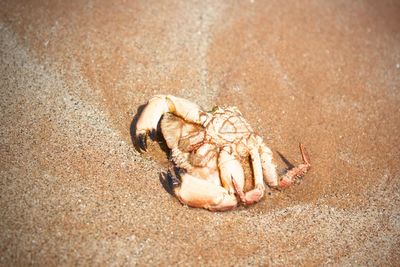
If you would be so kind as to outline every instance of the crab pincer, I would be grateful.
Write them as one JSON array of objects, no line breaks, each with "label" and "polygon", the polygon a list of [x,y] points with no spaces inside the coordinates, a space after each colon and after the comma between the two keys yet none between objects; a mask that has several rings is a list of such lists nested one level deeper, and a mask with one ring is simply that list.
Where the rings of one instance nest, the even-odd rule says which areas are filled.
[{"label": "crab pincer", "polygon": [[147,136],[149,135],[152,140],[154,140],[156,136],[156,131],[157,130],[153,129],[149,132],[145,131],[147,132],[137,134],[136,138],[137,142],[138,145],[141,150],[145,152],[147,151]]},{"label": "crab pincer", "polygon": [[149,134],[153,141],[156,135],[159,121],[161,120],[164,114],[168,113],[172,113],[176,115],[189,122],[196,123],[200,123],[200,108],[195,104],[188,101],[184,99],[169,95],[156,95],[148,101],[148,103],[142,112],[137,122],[136,127],[136,136],[138,144],[142,151],[146,151],[147,145],[147,134]]}]

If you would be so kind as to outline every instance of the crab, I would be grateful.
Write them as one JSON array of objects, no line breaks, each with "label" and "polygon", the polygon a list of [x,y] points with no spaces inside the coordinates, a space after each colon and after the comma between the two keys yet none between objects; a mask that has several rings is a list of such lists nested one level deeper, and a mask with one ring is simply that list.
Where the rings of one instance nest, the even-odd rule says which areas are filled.
[{"label": "crab", "polygon": [[[192,207],[203,208],[213,211],[222,211],[234,209],[241,203],[248,205],[258,202],[264,195],[265,190],[264,179],[269,187],[280,189],[286,188],[305,175],[311,166],[310,161],[306,153],[304,145],[300,144],[300,150],[303,162],[289,170],[284,175],[278,176],[277,167],[274,163],[271,149],[267,147],[260,136],[256,134],[237,107],[214,107],[209,113],[196,104],[185,99],[170,95],[156,95],[148,101],[139,118],[136,125],[136,139],[141,150],[146,151],[148,134],[155,135],[159,121],[162,134],[171,153],[171,158],[179,170],[180,179],[173,178],[173,189],[176,196],[182,203]],[[253,173],[254,186],[251,190],[244,192],[245,177],[241,161],[244,159],[250,159]]]}]

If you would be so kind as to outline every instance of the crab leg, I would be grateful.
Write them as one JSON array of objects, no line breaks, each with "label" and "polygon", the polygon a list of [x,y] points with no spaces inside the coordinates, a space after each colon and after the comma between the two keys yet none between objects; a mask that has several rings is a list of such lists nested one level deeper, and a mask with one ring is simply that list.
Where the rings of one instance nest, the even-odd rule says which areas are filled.
[{"label": "crab leg", "polygon": [[260,155],[263,173],[266,181],[269,186],[274,187],[278,187],[278,182],[279,178],[276,169],[276,164],[274,164],[272,151],[265,145],[260,137],[257,137],[260,147]]},{"label": "crab leg", "polygon": [[[236,193],[242,202],[249,205],[258,201],[262,198],[264,192],[264,188],[262,174],[261,164],[258,162],[258,180],[255,182],[256,186],[253,190],[244,193],[244,185],[245,181],[244,172],[241,163],[231,153],[229,147],[225,147],[220,153],[218,160],[218,164],[220,172],[220,176],[221,182],[224,188],[231,194]],[[255,156],[255,162],[257,159]]]},{"label": "crab leg", "polygon": [[263,178],[261,159],[259,154],[258,149],[251,149],[250,152],[250,157],[252,162],[252,166],[254,175],[254,189],[251,190],[245,193],[246,197],[246,199],[245,204],[252,204],[259,201],[263,196],[264,194],[265,188]]},{"label": "crab leg", "polygon": [[303,163],[293,168],[284,174],[281,178],[278,186],[281,188],[285,188],[289,186],[295,182],[297,178],[298,179],[304,176],[311,167],[311,164],[309,159],[307,155],[303,144],[300,143],[300,148],[301,154],[303,161]]},{"label": "crab leg", "polygon": [[157,95],[150,99],[148,103],[141,114],[136,126],[136,137],[138,141],[140,147],[144,150],[146,150],[146,137],[147,133],[153,133],[156,131],[158,123],[164,113],[170,112],[182,118],[186,121],[198,124],[204,123],[207,118],[204,116],[202,116],[203,113],[200,107],[196,104],[187,100],[170,95]]},{"label": "crab leg", "polygon": [[300,144],[300,149],[303,161],[303,163],[293,168],[286,172],[283,176],[279,177],[276,170],[276,166],[273,161],[272,151],[259,139],[262,166],[263,172],[268,185],[272,187],[279,188],[285,188],[289,186],[294,183],[296,179],[300,178],[306,174],[306,173],[311,167],[310,161],[307,155],[303,144]]},{"label": "crab leg", "polygon": [[242,199],[243,196],[243,190],[245,181],[244,172],[242,167],[239,161],[229,152],[229,147],[225,147],[227,148],[222,149],[219,155],[218,161],[218,165],[220,172],[220,178],[222,186],[230,193],[233,194],[237,192]]},{"label": "crab leg", "polygon": [[249,152],[252,164],[253,173],[254,177],[254,189],[251,190],[243,194],[243,188],[240,188],[240,184],[238,184],[236,177],[231,177],[236,190],[242,202],[248,205],[252,204],[259,201],[263,197],[265,189],[263,178],[263,173],[261,160],[258,148],[259,147],[258,142],[259,140],[253,134],[248,141],[249,147],[253,147],[247,152]]},{"label": "crab leg", "polygon": [[223,211],[230,210],[234,209],[237,205],[237,200],[234,194],[229,194],[227,190],[220,186],[214,184],[208,181],[198,178],[187,173],[184,173],[181,177],[181,185],[174,188],[174,193],[182,203],[192,207],[200,208],[204,208],[213,211]]}]

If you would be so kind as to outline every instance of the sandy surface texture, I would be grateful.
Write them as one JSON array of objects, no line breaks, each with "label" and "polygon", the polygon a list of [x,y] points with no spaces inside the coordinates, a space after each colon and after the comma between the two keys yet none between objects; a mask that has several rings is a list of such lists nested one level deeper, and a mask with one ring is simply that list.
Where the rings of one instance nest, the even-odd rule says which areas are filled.
[{"label": "sandy surface texture", "polygon": [[[193,265],[234,266],[282,265],[399,266],[400,255],[400,1],[252,1],[32,1],[2,0],[0,4],[0,210],[0,266],[76,266]],[[168,168],[168,157],[157,142],[150,143],[148,154],[139,154],[132,141],[133,119],[139,107],[155,94],[171,94],[190,99],[207,108],[217,104],[235,104],[275,153],[280,171],[287,167],[278,152],[294,165],[301,161],[297,142],[306,144],[314,167],[300,184],[281,192],[271,190],[258,204],[229,212],[219,213],[185,207],[164,189],[161,174]]]}]

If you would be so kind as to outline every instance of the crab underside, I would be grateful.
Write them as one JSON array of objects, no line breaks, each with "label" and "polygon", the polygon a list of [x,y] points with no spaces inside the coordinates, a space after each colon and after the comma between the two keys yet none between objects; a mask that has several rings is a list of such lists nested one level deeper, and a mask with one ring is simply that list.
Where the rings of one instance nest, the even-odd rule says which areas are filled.
[{"label": "crab underside", "polygon": [[[148,102],[139,118],[136,127],[136,138],[142,150],[146,149],[146,135],[155,132],[158,124],[161,119],[161,132],[171,152],[171,161],[180,169],[179,173],[180,179],[174,178],[174,192],[178,199],[184,204],[195,207],[218,211],[230,210],[235,208],[241,202],[247,205],[257,202],[263,197],[265,189],[264,178],[268,186],[279,189],[286,188],[303,176],[311,167],[308,157],[302,144],[300,146],[303,163],[291,169],[281,176],[277,174],[276,166],[273,162],[272,152],[264,143],[261,137],[255,134],[252,128],[236,107],[217,107],[209,112],[205,111],[196,104],[184,99],[169,95],[157,95]],[[245,177],[242,162],[250,158],[254,182],[254,188],[246,192],[244,191]]]}]

